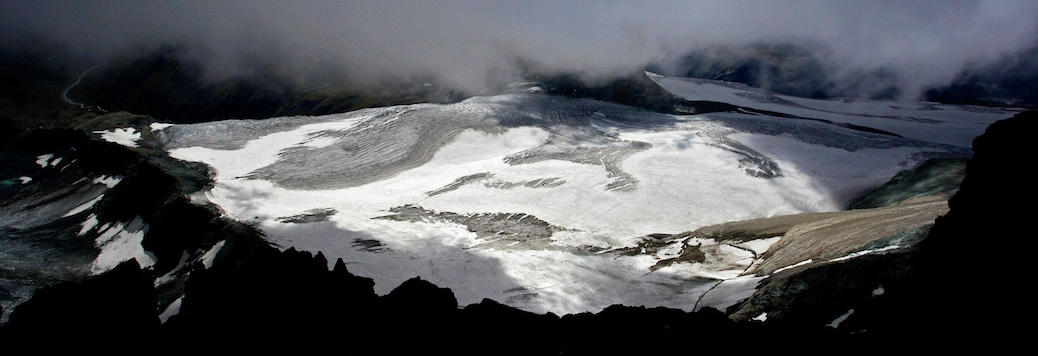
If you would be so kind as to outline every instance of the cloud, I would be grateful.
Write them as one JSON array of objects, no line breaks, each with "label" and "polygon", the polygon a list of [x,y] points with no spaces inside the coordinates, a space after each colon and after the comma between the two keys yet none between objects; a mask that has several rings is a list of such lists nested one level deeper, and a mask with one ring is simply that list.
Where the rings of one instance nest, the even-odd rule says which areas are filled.
[{"label": "cloud", "polygon": [[263,1],[241,0],[201,1],[64,1],[38,0],[0,4],[0,40],[9,41],[28,36],[62,44],[71,52],[98,62],[132,49],[164,43],[179,45],[188,56],[204,64],[209,77],[257,74],[259,70],[300,84],[340,74],[359,81],[432,74],[450,84],[472,90],[516,77],[520,60],[552,70],[580,73],[590,80],[637,70],[651,63],[668,63],[688,52],[720,44],[735,45],[763,42],[802,42],[823,49],[827,69],[835,76],[886,68],[898,73],[906,92],[915,93],[932,84],[946,82],[968,65],[978,65],[1038,45],[1038,1],[805,1],[578,1]]}]

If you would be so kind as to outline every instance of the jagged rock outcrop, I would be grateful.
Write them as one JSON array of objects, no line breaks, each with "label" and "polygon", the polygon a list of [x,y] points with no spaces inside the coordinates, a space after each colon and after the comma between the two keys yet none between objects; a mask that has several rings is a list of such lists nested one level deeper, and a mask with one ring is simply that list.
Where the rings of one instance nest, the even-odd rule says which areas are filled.
[{"label": "jagged rock outcrop", "polygon": [[322,253],[313,254],[292,249],[280,252],[270,246],[256,245],[249,249],[240,249],[239,260],[216,264],[210,269],[197,265],[185,287],[185,294],[179,313],[171,317],[163,328],[175,334],[201,337],[222,330],[238,330],[245,335],[274,331],[282,334],[299,336],[312,334],[327,335],[362,329],[362,325],[371,325],[378,309],[373,280],[351,275],[341,259],[329,272],[328,262]]}]

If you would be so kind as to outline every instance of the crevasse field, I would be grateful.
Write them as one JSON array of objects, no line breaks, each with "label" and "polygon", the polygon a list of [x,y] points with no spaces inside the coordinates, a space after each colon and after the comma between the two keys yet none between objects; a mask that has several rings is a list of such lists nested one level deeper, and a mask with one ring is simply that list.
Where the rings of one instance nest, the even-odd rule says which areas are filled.
[{"label": "crevasse field", "polygon": [[[319,117],[288,117],[259,121],[230,121],[153,127],[173,158],[206,163],[216,171],[215,186],[203,198],[221,207],[229,217],[257,225],[279,247],[323,252],[333,261],[341,256],[352,273],[375,279],[378,293],[386,293],[407,279],[417,276],[453,290],[462,306],[488,298],[530,311],[564,313],[598,311],[612,304],[663,306],[687,310],[707,306],[724,308],[749,295],[763,276],[743,275],[777,237],[733,244],[704,239],[673,242],[662,248],[642,249],[652,234],[674,234],[724,222],[797,213],[839,210],[899,172],[932,157],[969,155],[969,142],[993,121],[1013,115],[1008,111],[916,103],[823,101],[779,96],[727,83],[649,76],[664,88],[687,99],[728,102],[744,108],[743,112],[694,115],[667,115],[601,102],[530,93],[473,98],[450,105],[425,104],[373,109]],[[706,260],[650,269],[658,261],[677,256],[683,243],[701,244]],[[808,119],[792,119],[759,114],[760,109]]]}]

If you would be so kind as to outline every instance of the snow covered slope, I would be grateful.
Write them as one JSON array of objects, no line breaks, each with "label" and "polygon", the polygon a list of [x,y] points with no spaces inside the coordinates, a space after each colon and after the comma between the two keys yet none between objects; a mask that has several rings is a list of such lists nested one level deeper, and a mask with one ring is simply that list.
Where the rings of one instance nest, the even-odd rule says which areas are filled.
[{"label": "snow covered slope", "polygon": [[[259,121],[226,121],[167,127],[157,134],[173,157],[209,164],[216,172],[215,187],[205,196],[235,219],[256,224],[280,247],[322,252],[332,260],[342,256],[352,273],[375,279],[378,293],[385,293],[415,275],[453,290],[462,306],[488,298],[531,311],[565,313],[599,310],[611,304],[663,306],[692,310],[697,304],[724,308],[738,300],[717,295],[698,301],[719,280],[740,278],[729,294],[742,295],[754,288],[758,277],[743,276],[760,252],[708,239],[698,241],[703,258],[652,269],[659,260],[676,257],[683,246],[678,242],[653,243],[660,234],[672,234],[722,222],[805,212],[841,210],[857,197],[929,157],[970,155],[960,141],[1004,113],[956,111],[948,128],[932,129],[935,123],[873,117],[874,112],[827,114],[826,119],[879,126],[903,137],[861,131],[822,122],[744,113],[719,113],[695,116],[664,115],[607,103],[534,94],[472,98],[456,104],[398,106],[316,117],[288,117]],[[757,103],[721,86],[696,88],[738,105]],[[911,115],[939,117],[939,113],[916,109]]]}]

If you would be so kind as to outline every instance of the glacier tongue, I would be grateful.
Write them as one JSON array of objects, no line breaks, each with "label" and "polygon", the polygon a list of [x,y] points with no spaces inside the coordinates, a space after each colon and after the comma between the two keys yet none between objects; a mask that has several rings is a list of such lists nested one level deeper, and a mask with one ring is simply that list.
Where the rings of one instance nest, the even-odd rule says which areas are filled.
[{"label": "glacier tongue", "polygon": [[[669,258],[672,248],[635,250],[656,233],[672,234],[722,222],[804,212],[841,210],[855,197],[885,182],[895,173],[931,155],[969,153],[957,146],[857,131],[816,122],[737,113],[684,116],[664,115],[606,103],[533,94],[473,98],[456,104],[399,106],[318,117],[289,117],[258,121],[227,121],[169,127],[157,132],[172,157],[210,164],[218,174],[208,198],[235,219],[255,223],[280,247],[323,252],[332,261],[343,257],[352,273],[375,279],[378,293],[386,293],[414,275],[452,289],[462,306],[488,298],[531,311],[565,313],[600,310],[611,304],[666,306],[687,310],[720,279],[736,278],[754,261],[740,249],[704,248],[707,254],[701,261],[674,263],[665,268],[651,269],[660,259]],[[715,291],[710,298],[726,300]]]},{"label": "glacier tongue", "polygon": [[951,105],[922,102],[871,101],[865,100],[826,100],[802,98],[778,94],[737,83],[691,78],[667,77],[647,72],[648,77],[665,90],[686,100],[722,102],[742,107],[745,111],[760,110],[811,119],[815,119],[843,125],[849,124],[889,132],[903,137],[962,147],[971,147],[972,139],[983,133],[991,123],[1018,113],[1020,109]]}]

